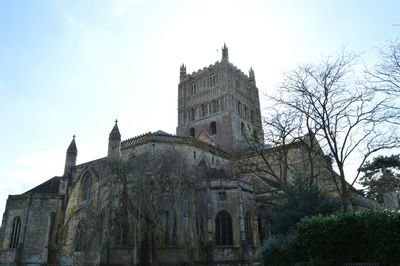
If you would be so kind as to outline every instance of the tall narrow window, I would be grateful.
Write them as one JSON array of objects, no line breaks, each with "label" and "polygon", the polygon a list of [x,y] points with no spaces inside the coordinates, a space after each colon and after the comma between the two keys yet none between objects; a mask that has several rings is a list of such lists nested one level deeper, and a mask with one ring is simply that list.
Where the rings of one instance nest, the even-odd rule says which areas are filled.
[{"label": "tall narrow window", "polygon": [[92,195],[92,178],[90,173],[88,171],[83,177],[81,183],[81,200],[84,201],[90,200]]},{"label": "tall narrow window", "polygon": [[10,242],[10,248],[17,248],[18,246],[19,237],[20,233],[21,225],[21,220],[18,216],[13,219],[13,225],[11,233]]},{"label": "tall narrow window", "polygon": [[190,128],[190,135],[191,137],[195,137],[195,129],[194,128]]},{"label": "tall narrow window", "polygon": [[239,88],[240,84],[239,78],[236,76],[235,78],[235,82],[236,88]]},{"label": "tall narrow window", "polygon": [[215,75],[211,75],[209,78],[209,83],[211,87],[215,86]]},{"label": "tall narrow window", "polygon": [[219,110],[219,103],[217,99],[213,99],[215,100],[212,100],[212,113],[218,112]]},{"label": "tall narrow window", "polygon": [[207,115],[207,108],[205,104],[202,104],[201,107],[201,116],[204,117]]},{"label": "tall narrow window", "polygon": [[215,222],[216,242],[217,245],[232,245],[233,243],[232,228],[232,222],[231,217],[229,213],[225,211],[221,211],[217,214]]},{"label": "tall narrow window", "polygon": [[248,212],[247,214],[246,212],[245,221],[245,231],[246,243],[250,245],[253,244],[253,236],[251,222],[251,217]]},{"label": "tall narrow window", "polygon": [[210,124],[210,133],[211,135],[215,135],[217,132],[216,122],[214,121],[213,120]]},{"label": "tall narrow window", "polygon": [[223,110],[225,110],[225,99],[226,98],[222,97],[220,99],[220,108],[221,112]]},{"label": "tall narrow window", "polygon": [[242,102],[238,101],[237,106],[237,111],[240,115],[241,113],[241,103]]},{"label": "tall narrow window", "polygon": [[190,111],[190,119],[191,121],[195,120],[195,110],[196,112],[195,108],[191,108]]},{"label": "tall narrow window", "polygon": [[85,222],[82,220],[81,220],[78,225],[77,227],[75,239],[75,251],[79,252],[85,250],[86,233]]},{"label": "tall narrow window", "polygon": [[241,122],[241,132],[242,136],[245,136],[245,127],[243,122]]},{"label": "tall narrow window", "polygon": [[250,118],[251,122],[255,123],[254,122],[254,112],[252,109],[251,112]]},{"label": "tall narrow window", "polygon": [[247,106],[245,106],[244,104],[244,116],[247,120],[248,112]]},{"label": "tall narrow window", "polygon": [[191,90],[191,94],[193,94],[191,95],[196,94],[197,90],[197,84],[196,83],[192,83]]}]

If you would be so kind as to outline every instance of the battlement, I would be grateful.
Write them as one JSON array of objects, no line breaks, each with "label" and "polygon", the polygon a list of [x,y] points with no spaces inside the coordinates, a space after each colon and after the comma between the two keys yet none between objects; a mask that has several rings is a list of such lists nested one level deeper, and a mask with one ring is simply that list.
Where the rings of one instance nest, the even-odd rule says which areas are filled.
[{"label": "battlement", "polygon": [[188,80],[189,79],[197,77],[195,76],[200,76],[207,73],[211,72],[216,68],[220,67],[220,65],[228,65],[234,72],[235,70],[237,74],[241,75],[241,78],[244,79],[250,80],[251,79],[250,75],[248,75],[245,73],[235,65],[229,62],[221,61],[217,61],[213,64],[211,64],[207,67],[204,67],[186,75],[185,77],[182,81]]},{"label": "battlement", "polygon": [[237,157],[237,154],[228,152],[224,150],[217,146],[211,145],[195,138],[189,137],[183,137],[165,133],[166,132],[148,132],[143,134],[142,134],[129,139],[125,140],[121,142],[121,151],[136,147],[137,146],[149,143],[150,142],[157,142],[168,143],[181,144],[192,145],[203,149],[232,159]]}]

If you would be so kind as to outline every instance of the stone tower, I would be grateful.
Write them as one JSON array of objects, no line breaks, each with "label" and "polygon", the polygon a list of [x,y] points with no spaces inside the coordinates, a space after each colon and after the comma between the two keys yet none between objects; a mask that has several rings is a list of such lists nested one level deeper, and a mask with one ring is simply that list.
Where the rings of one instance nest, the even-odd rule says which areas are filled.
[{"label": "stone tower", "polygon": [[263,142],[263,133],[261,123],[261,116],[258,90],[256,86],[254,71],[250,68],[249,75],[245,74],[231,63],[229,62],[228,49],[224,43],[222,50],[222,57],[221,61],[190,74],[186,74],[186,66],[182,65],[180,69],[180,82],[178,86],[178,126],[176,132],[178,136],[191,137],[197,138],[201,132],[205,133],[219,146],[227,151],[236,152],[242,151],[248,148],[250,140],[256,140],[261,143]]}]

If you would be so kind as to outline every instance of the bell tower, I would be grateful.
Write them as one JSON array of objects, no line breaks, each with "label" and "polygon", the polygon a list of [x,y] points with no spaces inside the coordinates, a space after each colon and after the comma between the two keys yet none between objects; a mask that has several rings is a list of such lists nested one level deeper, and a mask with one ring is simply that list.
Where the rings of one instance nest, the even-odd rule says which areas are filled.
[{"label": "bell tower", "polygon": [[245,74],[229,61],[228,49],[225,43],[222,49],[222,56],[221,61],[187,75],[186,72],[186,66],[182,65],[180,71],[180,82],[178,86],[178,126],[176,132],[178,136],[197,138],[201,132],[206,133],[213,140],[215,144],[228,151],[233,152],[239,152],[248,149],[251,141],[257,141],[263,144],[263,132],[261,122],[261,116],[258,90],[256,86],[254,70],[251,68],[248,75]]}]

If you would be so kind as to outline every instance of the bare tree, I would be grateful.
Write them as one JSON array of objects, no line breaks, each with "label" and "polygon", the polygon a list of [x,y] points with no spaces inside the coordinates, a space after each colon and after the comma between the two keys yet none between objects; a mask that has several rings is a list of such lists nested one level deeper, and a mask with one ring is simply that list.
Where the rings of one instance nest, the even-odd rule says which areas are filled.
[{"label": "bare tree", "polygon": [[122,215],[130,219],[125,223],[134,223],[136,232],[141,243],[141,260],[144,265],[158,265],[159,261],[158,256],[158,249],[160,245],[176,245],[178,240],[177,237],[177,222],[196,215],[195,201],[198,194],[201,180],[197,178],[195,169],[189,166],[184,157],[174,149],[170,149],[160,152],[146,152],[139,155],[132,154],[127,160],[121,160],[112,162],[114,172],[120,182],[120,187],[118,195],[121,206]]},{"label": "bare tree", "polygon": [[396,96],[400,96],[400,39],[395,41],[391,42],[381,49],[380,50],[381,59],[379,63],[375,67],[375,69],[371,71],[367,71],[368,75],[372,77],[372,81],[378,84],[378,88],[384,92]]},{"label": "bare tree", "polygon": [[361,156],[357,169],[373,154],[383,149],[388,149],[398,146],[397,132],[392,122],[399,116],[397,110],[391,108],[390,97],[381,93],[377,89],[358,78],[354,68],[357,62],[357,57],[344,51],[334,58],[329,58],[319,63],[304,65],[286,75],[281,87],[280,96],[270,96],[275,103],[299,114],[303,120],[302,129],[307,131],[307,125],[313,125],[315,137],[328,150],[339,173],[338,177],[339,181],[338,191],[343,201],[343,208],[347,211],[351,195],[351,187],[356,181],[360,174],[360,170],[350,179],[350,183],[346,182],[347,177],[345,171],[346,164],[351,159],[354,164],[355,153]]}]

